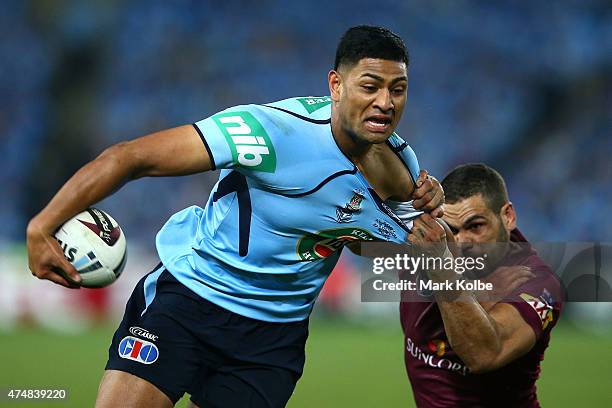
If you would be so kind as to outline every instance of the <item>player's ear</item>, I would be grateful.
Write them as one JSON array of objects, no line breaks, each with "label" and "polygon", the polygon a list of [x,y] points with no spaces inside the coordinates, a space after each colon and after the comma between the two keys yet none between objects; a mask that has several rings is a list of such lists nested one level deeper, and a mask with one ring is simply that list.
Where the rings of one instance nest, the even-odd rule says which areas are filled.
[{"label": "player's ear", "polygon": [[341,93],[341,85],[342,79],[339,73],[335,70],[331,70],[328,75],[328,82],[330,93],[331,98],[335,103],[339,102]]},{"label": "player's ear", "polygon": [[516,228],[516,213],[511,202],[508,202],[501,207],[500,214],[501,218],[507,231],[511,231]]}]

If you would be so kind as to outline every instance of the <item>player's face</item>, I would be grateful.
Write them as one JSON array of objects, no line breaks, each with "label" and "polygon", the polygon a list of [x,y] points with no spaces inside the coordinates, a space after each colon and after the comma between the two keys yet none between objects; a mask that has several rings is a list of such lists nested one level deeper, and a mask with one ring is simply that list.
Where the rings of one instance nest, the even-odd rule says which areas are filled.
[{"label": "player's face", "polygon": [[510,236],[510,231],[515,228],[515,214],[510,202],[504,205],[499,214],[495,214],[487,205],[482,195],[478,194],[452,204],[445,204],[443,217],[453,232],[456,240],[460,245],[463,256],[475,257],[486,256],[488,263],[495,264],[503,257],[506,247],[503,243],[508,243]]},{"label": "player's face", "polygon": [[399,122],[406,102],[407,92],[407,71],[405,63],[387,60],[370,58],[364,58],[352,67],[341,68],[339,72],[331,71],[329,77],[330,89],[341,130],[358,142],[373,143],[382,143],[393,133]]}]

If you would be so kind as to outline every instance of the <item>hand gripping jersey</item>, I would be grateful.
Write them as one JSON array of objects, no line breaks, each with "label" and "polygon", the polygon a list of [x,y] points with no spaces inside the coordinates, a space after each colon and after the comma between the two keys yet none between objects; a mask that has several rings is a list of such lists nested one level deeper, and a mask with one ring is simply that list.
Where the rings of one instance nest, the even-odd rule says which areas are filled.
[{"label": "hand gripping jersey", "polygon": [[[411,209],[401,217],[409,223],[403,223],[377,195],[357,168],[341,151],[332,136],[330,122],[331,98],[291,98],[266,105],[246,105],[229,108],[195,124],[215,167],[221,170],[219,180],[213,189],[204,209],[194,205],[174,214],[158,233],[156,243],[160,258],[166,268],[183,284],[204,298],[230,311],[259,320],[277,322],[299,321],[307,318],[327,277],[335,265],[345,244],[356,241],[386,240],[398,243],[405,242],[413,219],[421,213]],[[386,142],[406,166],[413,180],[417,177],[419,168],[415,153],[401,138],[394,134]],[[149,303],[154,295],[154,273],[145,289]]]}]

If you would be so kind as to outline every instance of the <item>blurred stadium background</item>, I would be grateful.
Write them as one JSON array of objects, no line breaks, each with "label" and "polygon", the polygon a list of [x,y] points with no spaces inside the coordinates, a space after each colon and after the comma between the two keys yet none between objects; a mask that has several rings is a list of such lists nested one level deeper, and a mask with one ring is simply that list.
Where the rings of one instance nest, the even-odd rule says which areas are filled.
[{"label": "blurred stadium background", "polygon": [[[249,102],[262,103],[299,95],[327,95],[326,78],[340,34],[351,25],[366,23],[388,26],[403,37],[411,53],[409,101],[399,131],[416,150],[422,166],[440,178],[458,163],[481,160],[497,168],[505,177],[524,232],[533,241],[611,241],[612,179],[612,6],[609,1],[513,2],[443,1],[418,2],[376,1],[249,2],[245,1],[37,1],[3,0],[0,17],[0,151],[2,159],[0,209],[0,387],[68,387],[68,406],[91,406],[105,360],[107,345],[133,284],[156,263],[153,236],[172,213],[191,204],[203,204],[216,177],[215,173],[174,179],[140,180],[99,204],[121,223],[128,237],[130,258],[122,279],[107,290],[69,291],[29,277],[24,246],[25,225],[72,173],[111,144],[168,127],[194,122],[226,107]],[[402,341],[395,304],[360,304],[358,271],[363,261],[346,255],[323,294],[313,318],[307,367],[289,407],[412,406],[413,402],[403,368]],[[544,406],[611,406],[612,316],[611,304],[583,304],[571,303],[553,337],[538,385]]]}]

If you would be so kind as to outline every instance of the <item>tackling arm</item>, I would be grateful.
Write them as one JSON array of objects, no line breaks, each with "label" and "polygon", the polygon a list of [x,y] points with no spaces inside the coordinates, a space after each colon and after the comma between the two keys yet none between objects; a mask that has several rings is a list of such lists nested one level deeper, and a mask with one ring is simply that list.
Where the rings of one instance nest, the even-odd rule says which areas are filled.
[{"label": "tackling arm", "polygon": [[445,300],[443,294],[436,294],[436,300],[443,320],[446,333],[451,346],[473,373],[479,373],[491,371],[502,367],[528,352],[535,345],[536,337],[534,332],[513,306],[500,302],[487,312],[470,293],[464,292],[452,300]]},{"label": "tackling arm", "polygon": [[212,169],[211,160],[198,133],[192,125],[186,125],[151,134],[134,140],[114,145],[104,151],[101,155],[78,170],[63,186],[44,209],[29,222],[27,229],[27,240],[29,264],[32,274],[42,279],[48,279],[67,287],[77,286],[80,279],[77,272],[64,257],[57,242],[53,238],[53,234],[60,225],[71,217],[110,195],[128,181],[147,176],[174,176],[191,174]]},{"label": "tackling arm", "polygon": [[[491,371],[504,366],[528,352],[535,345],[536,335],[514,307],[505,303],[498,303],[487,311],[470,291],[453,290],[455,291],[435,291],[435,298],[442,317],[446,334],[452,348],[474,374]],[[453,235],[446,225],[442,226],[429,215],[425,214],[416,220],[414,228],[422,230],[420,234],[411,234],[409,240],[413,243],[424,247],[447,239],[454,243]],[[455,281],[458,275],[453,270],[441,270],[439,271],[428,271],[429,277],[435,282]]]}]

